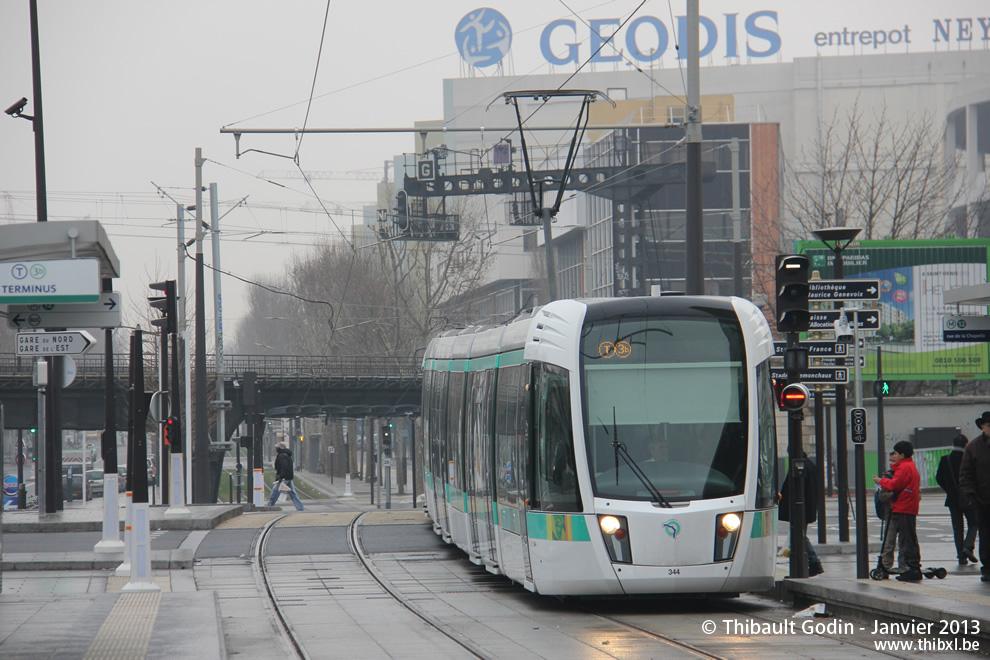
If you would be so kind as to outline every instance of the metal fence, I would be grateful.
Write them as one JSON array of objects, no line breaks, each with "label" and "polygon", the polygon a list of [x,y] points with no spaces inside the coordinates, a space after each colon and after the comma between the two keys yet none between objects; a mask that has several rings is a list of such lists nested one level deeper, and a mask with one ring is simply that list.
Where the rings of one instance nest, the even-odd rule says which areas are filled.
[{"label": "metal fence", "polygon": [[[224,376],[237,377],[248,371],[255,371],[261,379],[275,379],[323,378],[330,379],[350,378],[395,379],[418,379],[421,374],[422,360],[414,357],[343,357],[246,355],[229,355],[224,357]],[[22,356],[11,354],[0,354],[0,379],[7,380],[25,379],[30,381],[32,368],[37,356]],[[104,370],[104,356],[73,356],[77,370],[77,378],[102,378]],[[126,378],[128,374],[128,356],[124,354],[114,354],[114,370],[117,378]],[[207,371],[211,378],[217,374],[215,357],[207,356]]]}]

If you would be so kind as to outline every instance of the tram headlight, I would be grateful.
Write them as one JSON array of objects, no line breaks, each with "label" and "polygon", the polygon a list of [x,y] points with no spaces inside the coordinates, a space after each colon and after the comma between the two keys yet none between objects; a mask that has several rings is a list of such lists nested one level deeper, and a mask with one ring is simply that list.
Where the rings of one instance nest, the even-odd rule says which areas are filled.
[{"label": "tram headlight", "polygon": [[738,530],[741,524],[741,515],[734,513],[727,513],[722,518],[722,525],[727,532],[734,532]]},{"label": "tram headlight", "polygon": [[713,558],[715,562],[732,560],[737,546],[743,516],[742,512],[732,512],[718,515],[716,519]]},{"label": "tram headlight", "polygon": [[607,535],[615,534],[621,527],[620,521],[615,516],[608,515],[600,517],[600,526],[603,532]]},{"label": "tram headlight", "polygon": [[598,517],[606,548],[613,563],[631,563],[631,552],[629,539],[627,519],[623,516],[615,516],[601,513]]}]

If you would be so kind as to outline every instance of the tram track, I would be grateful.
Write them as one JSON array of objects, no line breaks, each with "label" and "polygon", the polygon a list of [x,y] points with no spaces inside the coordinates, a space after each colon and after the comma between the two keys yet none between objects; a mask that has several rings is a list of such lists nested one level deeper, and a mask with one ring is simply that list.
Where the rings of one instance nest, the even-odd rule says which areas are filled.
[{"label": "tram track", "polygon": [[[492,647],[492,639],[482,647],[459,623],[452,624],[436,614],[437,593],[426,599],[421,591],[409,595],[389,579],[389,573],[376,565],[362,543],[361,529],[371,512],[365,511],[350,521],[345,531],[349,551],[358,561],[353,570],[358,571],[386,597],[472,656],[479,658],[492,658],[500,655],[498,642]],[[632,621],[621,613],[604,612],[590,603],[572,603],[570,609],[619,629],[631,638],[639,637],[648,644],[657,643],[650,657],[664,656],[663,647],[670,649],[666,653],[693,657],[724,660],[734,654],[720,655],[716,651],[705,649],[708,645],[692,639],[693,644],[682,640],[684,636],[659,630],[646,621]],[[268,539],[274,536],[271,532],[287,515],[281,515],[267,522],[256,539],[253,565],[258,591],[263,596],[267,610],[271,613],[274,626],[280,634],[287,655],[309,660],[310,656],[305,647],[305,640],[294,630],[288,613],[279,602],[278,571],[269,576],[266,561]],[[825,634],[812,635],[828,642],[860,649],[879,656],[902,658],[909,656],[879,650],[859,640]],[[722,602],[718,608],[723,612],[772,623],[781,620],[780,616]],[[558,628],[557,632],[585,644],[588,639],[572,630]],[[596,644],[591,645],[600,652],[611,655],[610,650]],[[288,605],[299,605],[299,601],[290,598]],[[479,586],[479,592],[487,592],[486,588]]]},{"label": "tram track", "polygon": [[259,593],[264,594],[267,607],[271,612],[274,623],[289,651],[302,660],[310,660],[310,657],[293,629],[287,617],[274,593],[270,578],[266,569],[265,552],[270,533],[277,523],[289,515],[283,514],[269,521],[265,524],[257,538],[254,551],[255,561],[253,565],[255,578]]},{"label": "tram track", "polygon": [[358,530],[363,519],[367,517],[371,512],[364,512],[353,520],[348,527],[347,533],[348,543],[352,551],[367,572],[381,587],[388,594],[407,610],[446,637],[473,655],[478,658],[489,659],[495,657],[470,640],[450,626],[438,620],[413,603],[397,589],[391,583],[374,564],[365,552],[361,543]]}]

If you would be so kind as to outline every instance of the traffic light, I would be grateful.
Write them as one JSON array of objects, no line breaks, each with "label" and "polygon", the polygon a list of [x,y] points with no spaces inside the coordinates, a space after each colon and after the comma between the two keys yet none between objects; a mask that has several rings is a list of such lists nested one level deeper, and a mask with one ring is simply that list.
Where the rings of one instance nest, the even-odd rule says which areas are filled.
[{"label": "traffic light", "polygon": [[178,418],[174,417],[167,417],[163,422],[163,431],[164,443],[170,447],[172,452],[179,453],[182,451],[181,444],[181,426]]},{"label": "traffic light", "polygon": [[168,334],[175,334],[177,331],[177,316],[176,283],[174,280],[168,280],[164,282],[152,283],[149,286],[152,290],[163,291],[165,295],[157,297],[148,297],[149,303],[153,308],[160,310],[163,318],[152,320],[151,322],[153,326],[161,328]]},{"label": "traffic light", "polygon": [[808,331],[810,322],[809,297],[810,288],[808,283],[809,271],[809,261],[806,255],[777,255],[776,260],[776,308],[777,330],[783,333]]},{"label": "traffic light", "polygon": [[873,395],[876,397],[890,396],[892,394],[891,383],[885,380],[879,380],[873,382]]},{"label": "traffic light", "polygon": [[391,455],[392,446],[391,423],[387,423],[382,425],[381,433],[382,445],[385,456],[390,457]]},{"label": "traffic light", "polygon": [[810,393],[807,387],[800,383],[785,384],[781,381],[775,381],[775,391],[777,391],[777,402],[780,410],[789,411],[795,411],[803,409],[806,405],[810,397]]}]

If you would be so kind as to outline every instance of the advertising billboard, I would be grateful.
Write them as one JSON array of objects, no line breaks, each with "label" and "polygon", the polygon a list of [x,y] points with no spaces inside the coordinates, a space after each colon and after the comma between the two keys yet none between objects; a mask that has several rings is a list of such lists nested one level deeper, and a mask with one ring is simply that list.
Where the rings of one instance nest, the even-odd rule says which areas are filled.
[{"label": "advertising billboard", "polygon": [[[934,240],[868,240],[853,242],[842,252],[844,279],[875,279],[880,281],[880,300],[861,303],[862,307],[876,307],[880,314],[880,330],[866,335],[866,356],[863,377],[876,376],[876,347],[881,346],[884,379],[909,380],[990,378],[990,344],[983,342],[943,342],[942,316],[960,314],[987,315],[987,307],[946,305],[943,300],[943,292],[963,286],[985,284],[988,280],[990,239],[938,239]],[[822,279],[834,279],[834,254],[819,241],[800,241],[796,245],[798,251],[809,256],[812,272],[817,271]]]}]

